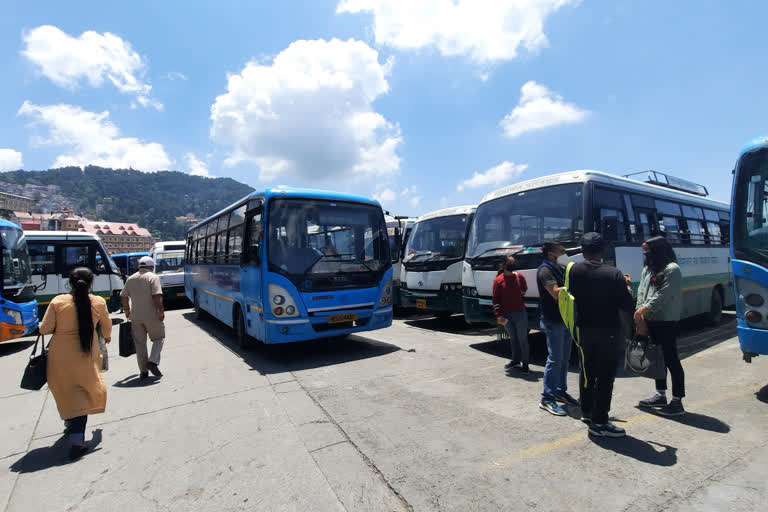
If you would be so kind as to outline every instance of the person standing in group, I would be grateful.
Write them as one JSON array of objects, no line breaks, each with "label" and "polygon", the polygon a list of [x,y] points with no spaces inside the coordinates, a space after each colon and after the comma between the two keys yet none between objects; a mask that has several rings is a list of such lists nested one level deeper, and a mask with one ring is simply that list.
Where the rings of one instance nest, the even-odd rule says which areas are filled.
[{"label": "person standing in group", "polygon": [[682,403],[685,392],[685,382],[684,371],[679,357],[677,345],[677,324],[680,318],[682,304],[681,273],[674,250],[666,238],[658,236],[649,239],[642,245],[644,265],[638,290],[636,310],[634,317],[635,323],[639,330],[643,330],[644,323],[652,340],[662,347],[666,367],[671,375],[672,385],[672,400],[668,403],[666,395],[667,378],[656,380],[657,394],[651,398],[638,402],[640,407],[655,409],[660,414],[666,416],[677,416],[685,413]]},{"label": "person standing in group", "polygon": [[625,435],[625,430],[610,423],[609,414],[617,364],[617,354],[623,339],[620,315],[622,311],[631,314],[634,310],[635,301],[630,289],[631,277],[623,275],[618,269],[602,262],[604,248],[602,236],[594,232],[585,234],[582,239],[583,262],[577,263],[566,269],[569,293],[574,297],[577,313],[576,319],[577,337],[576,342],[581,356],[580,399],[583,421],[589,425],[589,433],[596,436],[621,437]]},{"label": "person standing in group", "polygon": [[540,326],[546,335],[548,352],[543,381],[543,392],[539,407],[557,416],[566,416],[566,412],[558,402],[568,405],[579,405],[578,401],[567,393],[567,375],[572,343],[572,338],[560,315],[558,304],[558,292],[564,285],[564,267],[569,261],[563,245],[556,242],[545,242],[542,248],[544,260],[537,272],[537,283],[539,292],[541,313]]},{"label": "person standing in group", "polygon": [[79,458],[89,450],[85,440],[85,432],[88,415],[104,413],[106,405],[106,388],[102,375],[102,356],[96,331],[97,327],[106,342],[110,344],[112,325],[105,300],[89,293],[95,276],[89,268],[76,268],[69,275],[70,293],[56,296],[51,302],[39,327],[40,334],[53,334],[50,344],[47,362],[47,378],[48,386],[55,400],[60,417],[65,421],[65,433],[69,434],[71,459]]},{"label": "person standing in group", "polygon": [[[155,264],[153,258],[144,255],[139,261],[139,270],[128,278],[121,293],[121,302],[127,318],[131,321],[132,326],[131,330],[136,349],[137,360],[141,379],[148,379],[148,370],[158,377],[163,375],[159,368],[160,360],[165,337],[164,314],[161,280],[154,272]],[[148,336],[152,343],[151,353],[148,354],[147,343]]]},{"label": "person standing in group", "polygon": [[524,375],[530,374],[529,365],[528,323],[524,300],[524,296],[527,291],[527,283],[525,277],[515,271],[515,257],[509,256],[503,259],[501,263],[501,273],[494,279],[492,296],[494,312],[500,324],[504,326],[505,331],[510,340],[510,347],[513,359],[505,366],[507,370],[518,367]]}]

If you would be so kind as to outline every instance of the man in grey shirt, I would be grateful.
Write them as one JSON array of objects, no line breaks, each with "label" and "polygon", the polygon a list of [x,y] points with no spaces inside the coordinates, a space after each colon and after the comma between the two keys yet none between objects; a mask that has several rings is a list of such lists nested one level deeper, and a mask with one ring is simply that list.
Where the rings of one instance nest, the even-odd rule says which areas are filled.
[{"label": "man in grey shirt", "polygon": [[[128,278],[121,293],[121,300],[126,316],[132,323],[132,334],[136,349],[137,360],[141,379],[146,379],[150,370],[157,378],[163,375],[159,368],[160,359],[165,337],[164,314],[161,280],[154,272],[155,264],[152,258],[145,256],[139,260],[139,270]],[[148,355],[147,344],[148,335],[152,343],[151,354]]]}]

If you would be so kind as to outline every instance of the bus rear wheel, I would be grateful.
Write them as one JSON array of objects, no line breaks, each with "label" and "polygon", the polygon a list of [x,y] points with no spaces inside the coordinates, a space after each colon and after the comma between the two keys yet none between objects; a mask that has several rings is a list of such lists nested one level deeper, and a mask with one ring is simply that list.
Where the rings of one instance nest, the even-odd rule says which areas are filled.
[{"label": "bus rear wheel", "polygon": [[720,292],[716,287],[712,291],[710,307],[710,310],[707,316],[708,323],[713,326],[718,326],[722,319],[723,300]]},{"label": "bus rear wheel", "polygon": [[205,320],[208,318],[208,314],[201,307],[199,301],[199,297],[196,291],[195,293],[194,298],[194,306],[195,318],[199,321]]},{"label": "bus rear wheel", "polygon": [[234,312],[233,324],[236,336],[237,343],[239,348],[245,350],[252,346],[252,342],[250,337],[246,331],[245,322],[242,313],[238,306]]}]

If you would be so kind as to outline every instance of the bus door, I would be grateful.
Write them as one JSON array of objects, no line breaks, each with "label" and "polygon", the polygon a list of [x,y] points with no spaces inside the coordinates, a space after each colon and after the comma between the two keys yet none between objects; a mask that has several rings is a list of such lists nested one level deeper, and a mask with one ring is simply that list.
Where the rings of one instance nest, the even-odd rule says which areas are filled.
[{"label": "bus door", "polygon": [[263,277],[262,269],[266,267],[267,262],[261,256],[266,253],[263,250],[263,204],[261,200],[253,200],[248,203],[248,210],[245,215],[245,224],[239,227],[244,231],[242,236],[243,244],[242,254],[240,260],[241,275],[240,284],[240,290],[245,301],[247,323],[246,328],[250,335],[261,341],[266,341],[266,332],[264,318],[264,308],[270,306],[269,302],[264,300]]},{"label": "bus door", "polygon": [[32,283],[36,288],[36,293],[37,299],[41,306],[46,306],[54,296],[64,291],[61,285],[61,281],[56,270],[57,269],[56,254],[56,245],[52,243],[43,241],[30,241],[28,243],[28,248],[30,256]]}]

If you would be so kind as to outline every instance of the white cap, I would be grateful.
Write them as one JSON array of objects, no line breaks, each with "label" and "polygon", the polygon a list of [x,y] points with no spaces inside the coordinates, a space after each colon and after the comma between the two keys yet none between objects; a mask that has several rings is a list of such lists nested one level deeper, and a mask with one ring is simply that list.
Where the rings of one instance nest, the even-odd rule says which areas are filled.
[{"label": "white cap", "polygon": [[153,267],[155,266],[155,262],[152,258],[148,256],[145,256],[139,259],[139,266],[142,267]]}]

